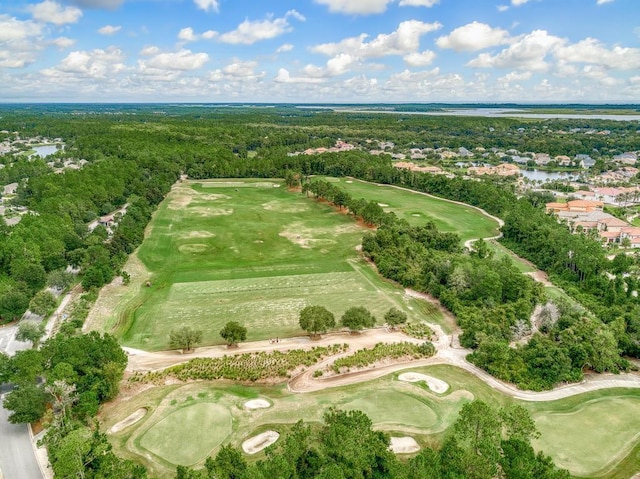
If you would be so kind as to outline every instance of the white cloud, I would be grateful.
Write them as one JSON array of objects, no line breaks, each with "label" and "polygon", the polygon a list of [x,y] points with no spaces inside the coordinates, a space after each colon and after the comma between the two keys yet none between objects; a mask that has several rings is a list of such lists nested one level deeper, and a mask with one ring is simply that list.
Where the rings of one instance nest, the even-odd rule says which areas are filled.
[{"label": "white cloud", "polygon": [[62,36],[64,37],[59,37],[51,41],[50,43],[55,46],[61,49],[65,49],[70,47],[74,45],[76,42],[75,40],[69,38]]},{"label": "white cloud", "polygon": [[574,44],[559,47],[555,50],[554,55],[558,60],[570,63],[582,63],[598,65],[611,69],[626,70],[640,69],[640,48],[632,48],[616,46],[611,49],[607,49],[601,42],[593,38],[587,38]]},{"label": "white cloud", "polygon": [[146,46],[141,50],[140,55],[145,56],[150,56],[158,54],[161,50],[156,46]]},{"label": "white cloud", "polygon": [[194,0],[196,7],[205,11],[209,11],[209,10],[213,11],[217,13],[219,10],[219,4],[217,0]]},{"label": "white cloud", "polygon": [[30,37],[36,36],[40,34],[42,30],[42,25],[29,20],[23,21],[7,15],[0,15],[0,43],[19,40],[24,40]]},{"label": "white cloud", "polygon": [[41,3],[29,6],[28,9],[35,20],[47,23],[51,23],[57,25],[62,25],[72,23],[76,23],[82,16],[82,11],[75,7],[63,7],[55,1],[50,0],[46,0]]},{"label": "white cloud", "polygon": [[535,71],[546,71],[549,66],[545,61],[546,56],[553,50],[566,43],[566,40],[560,38],[549,34],[543,30],[535,30],[529,34],[522,36],[508,47],[495,56],[485,53],[481,54],[476,58],[470,61],[467,65],[472,67],[487,68],[493,67]]},{"label": "white cloud", "polygon": [[310,77],[332,77],[344,74],[349,71],[350,67],[358,60],[347,53],[341,53],[328,60],[325,67],[319,67],[312,65],[307,65],[303,70],[306,75]]},{"label": "white cloud", "polygon": [[255,82],[261,80],[266,75],[265,72],[256,72],[255,70],[258,65],[256,61],[245,61],[235,60],[235,61],[221,69],[217,69],[211,72],[209,76],[209,82],[231,81],[245,83]]},{"label": "white cloud", "polygon": [[425,7],[429,8],[439,3],[439,0],[400,0],[399,5],[402,6]]},{"label": "white cloud", "polygon": [[43,70],[40,72],[47,77],[58,78],[66,76],[87,77],[95,79],[105,79],[125,70],[127,66],[123,63],[125,57],[123,52],[115,47],[110,47],[106,49],[95,49],[91,51],[76,51],[72,52],[59,63],[56,67]]},{"label": "white cloud", "polygon": [[291,44],[283,44],[275,51],[278,53],[282,53],[292,51],[294,48],[295,47]]},{"label": "white cloud", "polygon": [[368,35],[362,33],[360,36],[347,38],[337,43],[327,43],[312,47],[311,51],[330,56],[334,56],[341,53],[346,53],[361,58],[372,58],[390,55],[405,55],[417,51],[420,45],[420,37],[425,34],[441,28],[441,23],[426,23],[415,20],[409,20],[399,24],[397,30],[389,34],[380,34],[369,42],[364,42]]},{"label": "white cloud", "polygon": [[510,9],[508,5],[499,5],[496,7],[499,12],[504,12]]},{"label": "white cloud", "polygon": [[178,39],[179,39],[186,42],[191,42],[196,40],[197,36],[195,35],[194,31],[191,27],[188,27],[181,29],[178,34]]},{"label": "white cloud", "polygon": [[414,52],[404,56],[403,59],[408,66],[415,67],[421,67],[429,65],[432,63],[436,56],[435,52],[427,50],[420,53]]},{"label": "white cloud", "polygon": [[145,55],[150,56],[149,60],[139,60],[138,64],[141,72],[148,71],[162,70],[169,71],[182,71],[195,70],[200,68],[209,61],[209,56],[205,53],[194,53],[187,49],[182,49],[176,52],[161,52],[155,47],[148,47],[144,51]]},{"label": "white cloud", "polygon": [[220,41],[232,44],[244,44],[249,45],[259,41],[274,38],[293,30],[288,21],[289,16],[301,21],[306,19],[294,9],[286,13],[284,17],[272,19],[268,18],[264,20],[252,21],[246,20],[239,25],[235,30],[220,35]]},{"label": "white cloud", "polygon": [[529,79],[532,77],[532,73],[528,71],[524,72],[517,72],[513,71],[503,76],[498,78],[498,81],[504,83],[508,83],[520,81],[524,81]]},{"label": "white cloud", "polygon": [[452,49],[456,51],[475,51],[499,45],[505,44],[509,42],[509,35],[507,31],[500,28],[493,28],[486,24],[475,21],[455,29],[448,35],[439,37],[436,41],[437,45],[441,48],[448,49]]},{"label": "white cloud", "polygon": [[209,30],[204,32],[200,36],[205,39],[210,39],[215,38],[218,34],[218,32],[213,30]]},{"label": "white cloud", "polygon": [[514,6],[520,6],[525,4],[528,3],[529,0],[511,0],[511,4]]},{"label": "white cloud", "polygon": [[597,5],[601,5],[609,3],[611,3],[615,0],[597,0]]},{"label": "white cloud", "polygon": [[105,25],[99,29],[98,28],[98,33],[102,34],[103,35],[112,35],[120,31],[122,27],[120,26]]},{"label": "white cloud", "polygon": [[303,77],[292,77],[287,69],[283,68],[280,68],[277,75],[274,79],[275,82],[280,83],[320,83],[325,80],[321,78]]}]

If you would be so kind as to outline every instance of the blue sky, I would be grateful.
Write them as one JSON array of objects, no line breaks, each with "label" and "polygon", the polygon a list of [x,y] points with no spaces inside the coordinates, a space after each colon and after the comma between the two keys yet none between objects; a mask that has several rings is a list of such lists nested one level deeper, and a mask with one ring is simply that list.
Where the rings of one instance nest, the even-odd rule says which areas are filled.
[{"label": "blue sky", "polygon": [[139,0],[0,0],[0,101],[157,102],[411,102],[640,102],[640,0]]}]

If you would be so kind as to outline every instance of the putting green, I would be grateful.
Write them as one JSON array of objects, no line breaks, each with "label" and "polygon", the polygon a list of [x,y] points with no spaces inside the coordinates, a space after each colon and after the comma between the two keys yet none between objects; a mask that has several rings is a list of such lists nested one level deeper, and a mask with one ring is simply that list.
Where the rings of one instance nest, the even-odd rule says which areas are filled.
[{"label": "putting green", "polygon": [[182,465],[186,466],[195,464],[206,458],[212,450],[224,442],[231,435],[231,415],[228,408],[209,402],[201,402],[183,407],[171,413],[146,431],[140,439],[140,445],[152,453],[175,465]]},{"label": "putting green", "polygon": [[372,390],[354,400],[341,405],[341,408],[348,410],[360,410],[367,414],[375,425],[400,425],[427,429],[435,425],[438,421],[438,416],[429,406],[412,396],[400,392],[389,390]]},{"label": "putting green", "polygon": [[533,415],[541,436],[533,446],[551,456],[558,467],[568,469],[573,475],[590,476],[603,472],[623,458],[636,443],[640,433],[640,398],[626,397],[606,397],[586,402],[578,408],[567,412],[539,412]]}]

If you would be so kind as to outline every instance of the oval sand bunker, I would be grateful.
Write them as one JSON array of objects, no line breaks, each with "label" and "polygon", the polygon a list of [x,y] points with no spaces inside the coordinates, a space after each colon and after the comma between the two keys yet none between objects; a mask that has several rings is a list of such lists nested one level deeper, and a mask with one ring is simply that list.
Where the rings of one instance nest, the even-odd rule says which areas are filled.
[{"label": "oval sand bunker", "polygon": [[255,409],[268,408],[272,405],[266,400],[262,399],[255,399],[253,400],[247,401],[244,405],[246,409]]},{"label": "oval sand bunker", "polygon": [[147,408],[140,408],[123,420],[117,423],[110,428],[109,433],[117,433],[126,428],[138,422],[145,416],[147,412]]},{"label": "oval sand bunker", "polygon": [[243,442],[242,447],[243,451],[248,454],[255,454],[276,442],[280,436],[278,432],[270,430],[262,433],[247,440]]},{"label": "oval sand bunker", "polygon": [[423,374],[410,372],[399,375],[398,379],[402,381],[411,382],[417,382],[424,381],[433,392],[440,394],[445,393],[449,389],[449,385],[445,382],[439,379]]},{"label": "oval sand bunker", "polygon": [[403,437],[390,437],[390,443],[389,450],[397,454],[405,454],[414,453],[420,450],[420,447],[413,437],[407,436]]}]

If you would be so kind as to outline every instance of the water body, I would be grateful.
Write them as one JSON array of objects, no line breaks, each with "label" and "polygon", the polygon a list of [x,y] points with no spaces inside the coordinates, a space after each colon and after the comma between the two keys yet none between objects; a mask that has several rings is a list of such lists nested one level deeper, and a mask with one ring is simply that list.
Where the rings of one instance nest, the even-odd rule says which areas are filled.
[{"label": "water body", "polygon": [[378,113],[391,114],[414,115],[441,116],[473,116],[503,118],[520,118],[543,119],[592,119],[622,121],[640,121],[640,115],[632,114],[628,115],[604,114],[565,114],[543,113],[528,113],[524,110],[501,108],[487,108],[461,109],[437,111],[415,112],[417,111],[406,112],[391,110],[370,110],[339,108],[334,108],[335,112],[358,113]]},{"label": "water body", "polygon": [[524,170],[525,169],[521,170],[521,176],[528,178],[533,181],[539,181],[543,182],[559,180],[562,181],[572,181],[576,180],[580,177],[580,173],[558,172],[552,172],[537,170],[536,169],[530,170]]},{"label": "water body", "polygon": [[[58,149],[57,145],[45,145],[41,146],[36,146],[31,148],[36,151],[33,153],[41,158],[45,158],[50,155],[55,153],[59,150]],[[64,148],[64,146],[61,147]]]}]

